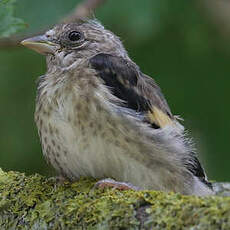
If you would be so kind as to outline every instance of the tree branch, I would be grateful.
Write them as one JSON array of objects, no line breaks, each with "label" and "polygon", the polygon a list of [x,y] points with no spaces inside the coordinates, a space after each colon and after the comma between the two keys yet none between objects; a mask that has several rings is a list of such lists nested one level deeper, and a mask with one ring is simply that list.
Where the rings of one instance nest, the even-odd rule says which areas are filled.
[{"label": "tree branch", "polygon": [[[95,10],[103,4],[107,0],[85,0],[83,1],[77,5],[73,12],[63,19],[60,21],[67,23],[76,21],[83,18],[87,18],[91,16]],[[43,30],[38,33],[29,35],[16,36],[12,36],[11,38],[0,39],[0,48],[14,48],[20,45],[20,42],[24,39],[31,36],[35,36],[44,32],[46,30]]]},{"label": "tree branch", "polygon": [[143,191],[123,191],[108,189],[93,189],[96,181],[89,178],[83,178],[73,183],[66,181],[61,184],[54,178],[46,178],[37,174],[28,176],[22,173],[16,172],[3,172],[0,168],[0,229],[106,229],[192,229],[206,229],[210,230],[223,229],[229,229],[230,223],[230,197],[223,197],[224,195],[229,196],[230,187],[230,183],[217,183],[214,187],[217,192],[218,196],[203,197],[191,196],[183,196],[178,194],[147,190]]},{"label": "tree branch", "polygon": [[62,20],[64,21],[62,22],[66,22],[65,23],[77,21],[77,20],[82,18],[86,18],[92,15],[94,11],[95,10],[105,2],[107,0],[86,0],[77,5],[73,13],[68,16]]},{"label": "tree branch", "polygon": [[227,0],[206,0],[202,1],[199,1],[199,3],[204,10],[205,10],[208,17],[212,23],[216,25],[216,27],[221,35],[226,38],[228,39],[230,36],[230,13],[229,15],[230,9],[230,2]]}]

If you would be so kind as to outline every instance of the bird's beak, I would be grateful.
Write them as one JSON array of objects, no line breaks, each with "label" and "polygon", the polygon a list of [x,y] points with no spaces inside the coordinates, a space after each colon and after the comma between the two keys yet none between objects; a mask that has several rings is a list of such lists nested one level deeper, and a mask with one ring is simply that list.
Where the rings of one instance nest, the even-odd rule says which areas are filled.
[{"label": "bird's beak", "polygon": [[53,54],[55,50],[55,46],[57,46],[58,45],[54,43],[49,41],[47,37],[48,36],[42,35],[40,36],[38,36],[26,39],[21,42],[21,44],[31,49],[32,49],[41,54]]}]

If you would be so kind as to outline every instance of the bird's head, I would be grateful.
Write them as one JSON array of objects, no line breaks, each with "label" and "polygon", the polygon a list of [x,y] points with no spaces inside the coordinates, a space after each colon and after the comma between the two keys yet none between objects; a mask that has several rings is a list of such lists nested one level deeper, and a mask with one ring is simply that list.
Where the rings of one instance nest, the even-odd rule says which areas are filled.
[{"label": "bird's head", "polygon": [[127,54],[121,42],[118,37],[111,32],[105,29],[98,21],[94,20],[89,20],[85,21],[80,21],[75,23],[61,24],[56,26],[42,35],[26,39],[27,40],[21,41],[22,45],[26,46],[48,57],[48,59],[53,61],[62,67],[67,67],[73,63],[76,59],[83,58],[89,58],[99,53],[106,53],[113,54],[119,56],[126,57]]}]

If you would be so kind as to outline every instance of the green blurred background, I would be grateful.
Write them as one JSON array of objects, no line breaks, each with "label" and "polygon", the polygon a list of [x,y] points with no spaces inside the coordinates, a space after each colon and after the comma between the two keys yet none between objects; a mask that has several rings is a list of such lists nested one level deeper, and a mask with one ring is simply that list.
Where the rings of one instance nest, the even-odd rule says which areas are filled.
[{"label": "green blurred background", "polygon": [[[162,89],[174,114],[181,115],[184,119],[183,123],[194,139],[200,158],[204,165],[210,179],[220,181],[230,181],[229,167],[230,156],[228,147],[229,141],[230,122],[229,89],[230,79],[229,75],[230,69],[230,36],[222,33],[218,25],[209,13],[204,4],[200,4],[201,1],[171,0],[118,0],[114,1],[109,0],[96,11],[95,15],[106,27],[120,36],[132,59],[141,67],[142,71],[154,77]],[[51,174],[50,170],[43,158],[35,125],[33,119],[35,92],[35,80],[46,71],[45,58],[36,53],[25,48],[20,46],[13,48],[0,48],[0,166],[5,170],[17,170],[29,173]],[[23,18],[29,27],[21,33],[26,34],[36,32],[55,23],[70,12],[79,1],[73,0],[66,1],[62,0],[19,0],[16,6],[16,16]]]}]

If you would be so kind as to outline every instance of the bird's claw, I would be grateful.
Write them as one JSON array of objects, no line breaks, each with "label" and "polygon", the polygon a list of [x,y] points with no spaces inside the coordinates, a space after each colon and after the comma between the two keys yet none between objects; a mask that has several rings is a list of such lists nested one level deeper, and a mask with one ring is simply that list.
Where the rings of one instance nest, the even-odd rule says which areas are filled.
[{"label": "bird's claw", "polygon": [[104,179],[97,182],[94,186],[94,188],[101,188],[99,189],[111,188],[116,189],[122,191],[129,190],[133,190],[137,191],[141,189],[129,183],[116,181],[112,179],[108,178],[106,179]]}]

